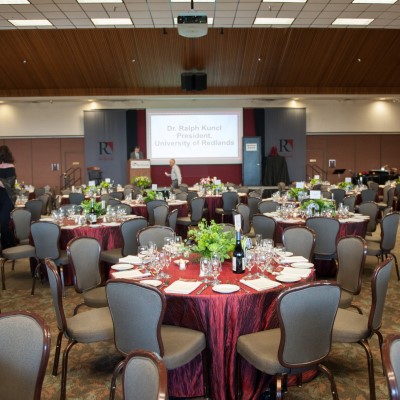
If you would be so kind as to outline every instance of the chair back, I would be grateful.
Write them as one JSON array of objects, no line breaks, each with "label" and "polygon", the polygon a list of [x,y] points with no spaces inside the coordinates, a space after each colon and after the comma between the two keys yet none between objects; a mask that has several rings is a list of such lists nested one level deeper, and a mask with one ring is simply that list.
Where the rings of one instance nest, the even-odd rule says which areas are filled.
[{"label": "chair back", "polygon": [[147,203],[146,205],[148,216],[149,225],[153,225],[155,224],[154,219],[154,208],[161,205],[165,205],[168,206],[167,202],[165,200],[157,199],[156,200],[152,200]]},{"label": "chair back", "polygon": [[123,200],[124,196],[124,192],[120,191],[122,192],[116,191],[114,191],[109,194],[112,198],[120,200],[120,201]]},{"label": "chair back", "polygon": [[376,201],[377,191],[373,189],[366,189],[361,191],[361,198],[363,203],[365,202]]},{"label": "chair back", "polygon": [[80,205],[84,200],[85,199],[85,195],[83,193],[75,192],[71,192],[69,195],[69,203],[72,204]]},{"label": "chair back", "polygon": [[354,195],[347,195],[349,196],[345,196],[343,200],[343,204],[344,206],[348,206],[350,212],[354,212],[355,210],[356,196]]},{"label": "chair back", "polygon": [[188,184],[183,183],[179,185],[179,189],[183,192],[189,193],[188,192],[189,188]]},{"label": "chair back", "polygon": [[333,257],[336,253],[336,240],[340,227],[339,221],[333,218],[323,217],[311,217],[306,220],[306,226],[314,230],[316,237],[316,242],[314,250],[314,256],[326,256]]},{"label": "chair back", "polygon": [[379,184],[376,182],[372,181],[368,181],[367,184],[368,188],[374,190],[376,194],[379,190]]},{"label": "chair back", "polygon": [[0,376],[1,398],[5,400],[23,399],[40,400],[42,387],[50,352],[50,331],[47,325],[42,318],[28,311],[0,313],[0,366],[1,372]]},{"label": "chair back", "polygon": [[169,208],[168,206],[163,204],[164,205],[160,205],[154,208],[153,212],[154,214],[154,224],[157,225],[165,226],[166,224]]},{"label": "chair back", "polygon": [[[247,203],[249,207],[250,211],[250,212],[249,218],[251,222],[254,215],[255,214],[259,213],[258,204],[260,203],[261,199],[260,197],[252,196],[251,197],[249,193],[249,196],[247,200]],[[255,193],[253,192],[252,192],[250,193]]]},{"label": "chair back", "polygon": [[386,202],[388,206],[392,206],[395,194],[396,188],[392,187],[388,190],[387,195],[387,197]]},{"label": "chair back", "polygon": [[337,246],[338,271],[336,280],[340,287],[354,295],[358,295],[361,291],[362,279],[362,274],[365,262],[367,251],[367,245],[365,240],[359,236],[344,236],[339,239]]},{"label": "chair back", "polygon": [[34,189],[35,198],[37,198],[42,195],[45,194],[46,191],[44,187],[39,187]]},{"label": "chair back", "polygon": [[177,201],[178,200],[183,201],[187,201],[188,193],[189,192],[179,192],[181,193],[177,193],[175,197]]},{"label": "chair back", "polygon": [[255,214],[252,221],[254,232],[255,235],[260,234],[262,235],[262,239],[274,239],[274,236],[276,227],[276,223],[274,219],[272,217],[266,216],[262,214]]},{"label": "chair back", "polygon": [[121,202],[121,201],[108,195],[109,197],[108,196],[107,206],[115,206],[123,204]]},{"label": "chair back", "polygon": [[25,207],[25,208],[31,212],[31,219],[32,221],[36,221],[40,220],[41,216],[42,208],[42,201],[37,199],[33,199],[35,200],[30,200],[26,202]]},{"label": "chair back", "polygon": [[67,246],[67,252],[69,263],[73,269],[75,290],[79,293],[89,290],[98,286],[101,284],[100,264],[99,266],[100,259],[101,247],[99,242],[96,238],[86,237],[76,237],[69,242]]},{"label": "chair back", "polygon": [[338,285],[334,283],[321,281],[293,287],[281,292],[277,300],[277,307],[279,323],[281,331],[281,339],[278,352],[278,358],[280,363],[287,368],[300,368],[318,364],[327,356],[331,349],[332,331],[339,303],[340,295],[340,289]]},{"label": "chair back", "polygon": [[124,257],[130,255],[136,255],[138,251],[137,237],[137,233],[142,229],[148,226],[147,220],[143,217],[137,217],[123,222],[120,227],[121,233],[123,239],[122,254]]},{"label": "chair back", "polygon": [[178,209],[173,209],[168,213],[167,220],[167,226],[168,226],[175,231],[176,229],[176,225],[178,214]]},{"label": "chair back", "polygon": [[382,202],[386,203],[387,205],[388,203],[388,193],[391,187],[390,185],[385,185],[383,189],[382,196]]},{"label": "chair back", "polygon": [[242,223],[242,233],[245,234],[249,233],[251,229],[250,218],[250,209],[248,205],[247,204],[239,203],[236,208],[237,212],[241,215]]},{"label": "chair back", "polygon": [[333,194],[333,199],[338,207],[339,203],[343,203],[343,200],[346,195],[346,191],[344,189],[336,188],[330,190],[331,194]]},{"label": "chair back", "polygon": [[54,262],[50,259],[46,257],[45,262],[49,283],[54,307],[56,316],[57,326],[60,331],[64,332],[67,327],[67,323],[65,314],[63,306],[62,293],[62,286],[60,277],[58,273],[57,268]]},{"label": "chair back", "polygon": [[235,234],[235,226],[233,224],[225,223],[219,223],[218,225],[222,227],[222,232],[232,232],[230,233]]},{"label": "chair back", "polygon": [[262,214],[265,213],[275,212],[279,203],[275,201],[266,200],[262,200],[264,201],[259,202],[258,207],[258,212]]},{"label": "chair back", "polygon": [[42,205],[41,210],[41,215],[45,215],[48,214],[48,211],[50,199],[50,195],[45,193],[37,197],[37,199],[41,201]]},{"label": "chair back", "polygon": [[190,208],[190,206],[191,200],[196,197],[198,197],[198,196],[197,192],[190,191],[189,193],[188,191],[187,198],[188,199],[186,199],[189,205]]},{"label": "chair back", "polygon": [[394,249],[396,242],[398,226],[399,225],[400,213],[398,212],[393,212],[384,216],[381,222],[381,243],[380,245],[382,250],[387,253]]},{"label": "chair back", "polygon": [[316,235],[314,231],[310,228],[305,226],[291,226],[284,229],[282,237],[283,245],[285,246],[286,250],[291,252],[297,256],[302,256],[310,261],[311,261],[313,256],[315,245],[316,239]]},{"label": "chair back", "polygon": [[59,242],[60,234],[60,229],[59,225],[49,221],[37,221],[32,223],[31,228],[31,233],[34,243],[37,258],[40,260],[44,260],[46,258],[50,258],[54,260],[58,259],[60,256]]},{"label": "chair back", "polygon": [[130,353],[124,361],[122,372],[122,377],[123,395],[124,399],[135,400],[162,400],[167,399],[167,371],[164,363],[158,354],[141,350],[137,350]]},{"label": "chair back", "polygon": [[232,209],[235,209],[237,204],[238,204],[239,198],[238,193],[232,191],[222,192],[222,206],[224,213],[230,214]]},{"label": "chair back", "polygon": [[29,240],[30,233],[31,217],[31,213],[28,209],[16,208],[11,213],[11,217],[14,227],[14,233],[17,240],[20,244],[24,244],[24,243],[28,244]]},{"label": "chair back", "polygon": [[399,384],[400,380],[400,334],[390,334],[385,338],[382,349],[382,358],[384,371],[386,378],[389,390],[389,395],[391,400],[400,400],[400,388]]},{"label": "chair back", "polygon": [[125,210],[125,214],[127,215],[131,215],[132,213],[132,207],[128,204],[127,204],[120,202],[120,203],[113,205],[110,206],[111,210],[116,210],[114,211],[121,210]]},{"label": "chair back", "polygon": [[368,327],[371,333],[380,329],[382,322],[383,313],[387,291],[393,262],[393,258],[390,256],[384,261],[379,264],[374,271],[371,281],[372,300],[368,322]]},{"label": "chair back", "polygon": [[164,295],[156,288],[128,280],[120,279],[118,280],[109,280],[106,285],[106,290],[107,298],[114,327],[114,339],[117,350],[126,356],[130,352],[139,349],[156,352],[162,357],[164,352],[161,335],[161,326],[165,311],[166,303]]},{"label": "chair back", "polygon": [[359,206],[359,213],[361,214],[368,215],[370,218],[368,222],[367,229],[367,233],[371,233],[375,231],[376,230],[377,222],[377,218],[379,210],[379,206],[373,201],[368,201],[370,202],[361,203]]},{"label": "chair back", "polygon": [[205,199],[202,197],[195,197],[190,201],[191,217],[191,224],[197,225],[196,224],[201,221],[203,214],[203,210],[205,202]]},{"label": "chair back", "polygon": [[174,238],[175,234],[174,230],[169,227],[164,226],[152,225],[154,226],[149,226],[142,229],[137,233],[137,241],[139,245],[147,245],[149,241],[156,243],[157,249],[161,250],[164,245],[164,238],[169,237]]}]

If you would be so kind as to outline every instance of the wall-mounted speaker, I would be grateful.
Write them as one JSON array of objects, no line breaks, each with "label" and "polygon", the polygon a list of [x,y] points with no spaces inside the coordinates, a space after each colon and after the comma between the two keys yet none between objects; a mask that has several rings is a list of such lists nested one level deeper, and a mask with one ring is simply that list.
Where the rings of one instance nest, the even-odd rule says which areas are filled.
[{"label": "wall-mounted speaker", "polygon": [[208,89],[207,88],[207,74],[203,72],[189,73],[191,72],[183,72],[185,73],[181,73],[181,86],[182,90],[191,91],[195,91],[193,90],[199,91]]}]

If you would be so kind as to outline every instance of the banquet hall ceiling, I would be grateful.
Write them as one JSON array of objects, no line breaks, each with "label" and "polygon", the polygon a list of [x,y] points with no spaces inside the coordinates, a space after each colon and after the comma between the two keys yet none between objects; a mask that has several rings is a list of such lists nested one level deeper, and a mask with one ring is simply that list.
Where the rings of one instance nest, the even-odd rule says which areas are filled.
[{"label": "banquet hall ceiling", "polygon": [[[55,96],[124,96],[207,95],[246,95],[269,96],[289,94],[328,94],[339,95],[400,94],[400,4],[387,5],[352,4],[350,0],[309,0],[305,3],[265,3],[250,0],[220,1],[213,3],[195,3],[195,8],[214,18],[205,37],[193,39],[179,36],[173,22],[179,11],[190,10],[190,4],[164,1],[127,1],[117,4],[79,4],[74,0],[32,0],[30,5],[0,5],[0,97]],[[186,92],[181,89],[181,72],[206,72],[208,89],[204,91]],[[99,17],[131,17],[134,28],[95,27],[89,19]],[[51,29],[17,29],[9,23],[8,19],[35,19],[46,18],[54,25]],[[288,17],[296,18],[290,27],[252,26],[255,17]],[[336,17],[375,18],[368,27],[332,27],[331,23]]]}]

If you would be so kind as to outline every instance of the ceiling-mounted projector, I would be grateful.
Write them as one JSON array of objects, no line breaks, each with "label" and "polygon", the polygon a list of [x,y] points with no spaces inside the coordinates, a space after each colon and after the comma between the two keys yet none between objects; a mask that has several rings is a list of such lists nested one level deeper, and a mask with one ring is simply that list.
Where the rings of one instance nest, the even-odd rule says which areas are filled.
[{"label": "ceiling-mounted projector", "polygon": [[201,37],[206,35],[208,30],[208,19],[206,15],[194,10],[192,10],[185,13],[181,13],[178,15],[177,22],[178,31],[179,35],[190,38],[194,38]]}]

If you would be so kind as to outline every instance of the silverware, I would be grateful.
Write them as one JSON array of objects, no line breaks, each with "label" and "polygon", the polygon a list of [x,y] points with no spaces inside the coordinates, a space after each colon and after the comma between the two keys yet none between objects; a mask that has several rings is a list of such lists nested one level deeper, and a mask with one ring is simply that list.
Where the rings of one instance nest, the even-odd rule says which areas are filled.
[{"label": "silverware", "polygon": [[197,295],[201,294],[209,285],[207,284],[205,284],[201,289],[196,292]]},{"label": "silverware", "polygon": [[250,291],[246,288],[244,286],[243,287],[241,283],[240,285],[238,280],[237,283],[240,288],[241,289],[247,293],[250,293]]}]

